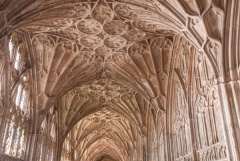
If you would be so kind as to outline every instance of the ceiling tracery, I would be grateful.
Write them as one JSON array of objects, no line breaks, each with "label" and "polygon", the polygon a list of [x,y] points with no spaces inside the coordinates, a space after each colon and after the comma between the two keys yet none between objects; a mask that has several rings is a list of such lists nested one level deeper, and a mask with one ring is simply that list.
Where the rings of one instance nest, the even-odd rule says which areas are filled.
[{"label": "ceiling tracery", "polygon": [[[166,91],[164,83],[167,81],[166,77],[169,64],[173,38],[175,32],[169,29],[161,23],[148,20],[141,20],[139,15],[134,14],[134,10],[129,11],[129,7],[120,3],[74,3],[67,6],[58,6],[54,9],[50,9],[46,11],[49,15],[47,20],[44,12],[40,15],[41,19],[28,25],[24,28],[33,35],[32,41],[36,55],[35,61],[38,63],[39,79],[40,84],[39,87],[39,106],[49,106],[51,101],[47,102],[48,98],[59,97],[76,86],[80,86],[100,79],[104,77],[127,85],[143,95],[144,99],[148,99],[158,112],[159,108],[164,111]],[[56,18],[55,11],[64,12],[63,18]],[[68,7],[68,11],[64,10]],[[161,52],[160,56],[157,52]]]},{"label": "ceiling tracery", "polygon": [[[137,130],[142,131],[140,128],[144,128],[146,125],[145,119],[147,119],[143,112],[147,113],[148,109],[147,108],[151,109],[153,107],[145,99],[138,94],[134,93],[119,93],[113,95],[113,97],[107,96],[107,100],[105,97],[102,97],[102,94],[109,92],[107,90],[102,92],[102,89],[97,91],[94,90],[95,93],[92,93],[92,89],[87,88],[87,91],[79,92],[79,94],[73,93],[76,89],[74,89],[67,94],[62,97],[59,101],[59,107],[62,113],[61,118],[62,121],[61,124],[66,130],[72,127],[76,123],[80,120],[86,117],[88,119],[93,118],[92,122],[99,122],[99,116],[97,119],[94,115],[88,116],[90,114],[95,114],[96,116],[100,115],[104,120],[100,121],[101,122],[108,122],[107,118],[111,120],[120,121],[126,119],[130,121],[129,123],[136,126]],[[111,119],[100,114],[100,112],[106,110],[108,111],[109,118],[111,115]],[[112,116],[118,116],[113,118]],[[119,123],[118,126],[122,126]],[[86,90],[86,85],[85,88]]]},{"label": "ceiling tracery", "polygon": [[89,154],[84,155],[91,158],[91,149],[95,150],[94,149],[98,147],[98,152],[102,150],[107,150],[104,148],[112,148],[116,150],[119,156],[126,156],[126,153],[128,153],[127,149],[132,149],[129,147],[134,147],[133,143],[136,138],[135,138],[137,131],[134,131],[134,126],[126,119],[122,117],[117,114],[110,111],[106,108],[104,108],[99,111],[89,115],[84,118],[75,125],[72,129],[71,135],[72,140],[71,141],[74,148],[78,149],[82,149],[82,154],[79,155],[83,157],[85,152]]},{"label": "ceiling tracery", "polygon": [[[102,146],[98,140],[102,138],[114,140],[117,143],[108,142],[108,146],[118,150],[122,154],[119,156],[127,156],[128,150],[136,148],[136,139],[146,136],[147,130],[147,124],[148,118],[147,114],[152,107],[146,99],[145,99],[128,87],[111,82],[105,78],[88,85],[84,85],[73,89],[65,95],[59,100],[59,107],[61,111],[61,117],[62,137],[68,133],[72,135],[72,142],[75,142],[74,147],[82,147],[79,149],[89,149],[91,152],[91,146]],[[112,147],[115,143],[117,146]]]}]

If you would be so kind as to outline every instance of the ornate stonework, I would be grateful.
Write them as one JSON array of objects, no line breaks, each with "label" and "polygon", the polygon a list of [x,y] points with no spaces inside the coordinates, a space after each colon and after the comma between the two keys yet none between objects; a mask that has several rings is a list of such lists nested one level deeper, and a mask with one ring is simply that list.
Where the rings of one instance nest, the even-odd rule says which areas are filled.
[{"label": "ornate stonework", "polygon": [[16,1],[2,0],[0,4],[0,160],[15,160],[15,156],[20,160],[35,161],[157,161],[240,161],[240,139],[239,135],[240,119],[239,105],[240,85],[239,25],[240,3],[236,0],[85,0],[37,0],[33,1],[23,0]]}]

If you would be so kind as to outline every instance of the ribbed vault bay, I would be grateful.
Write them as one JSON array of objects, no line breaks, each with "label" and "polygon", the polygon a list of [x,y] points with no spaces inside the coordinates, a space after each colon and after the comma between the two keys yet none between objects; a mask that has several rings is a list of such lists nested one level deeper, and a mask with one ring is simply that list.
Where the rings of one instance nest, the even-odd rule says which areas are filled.
[{"label": "ribbed vault bay", "polygon": [[66,144],[68,139],[74,144],[70,144],[74,147],[72,152],[84,160],[92,160],[101,153],[105,153],[119,160],[129,160],[130,156],[136,158],[137,157],[137,149],[142,151],[143,145],[142,139],[147,138],[149,126],[154,126],[154,112],[152,106],[144,98],[125,87],[114,84],[109,85],[107,80],[100,80],[100,82],[74,89],[67,94],[63,96],[59,102],[60,112],[60,126],[64,136],[68,134],[64,144]]},{"label": "ribbed vault bay", "polygon": [[[80,12],[75,16],[80,18],[69,19],[71,18],[61,19],[52,18],[49,20],[41,20],[35,23],[29,25],[25,28],[31,33],[33,50],[36,54],[35,56],[38,80],[37,89],[38,107],[45,107],[52,103],[50,98],[58,98],[57,108],[59,112],[60,120],[59,125],[61,157],[67,159],[95,160],[101,154],[107,154],[117,160],[130,160],[134,158],[142,158],[146,157],[146,149],[147,143],[150,138],[147,131],[151,129],[155,135],[158,134],[154,131],[156,112],[163,113],[166,94],[166,86],[168,70],[170,62],[174,32],[170,30],[163,30],[162,25],[158,23],[153,24],[145,21],[134,21],[121,18],[121,15],[116,15],[112,10],[121,10],[123,6],[120,4],[112,4],[112,7],[107,4],[95,4],[91,7],[94,4],[81,3],[78,7]],[[47,28],[41,24],[50,24]]]},{"label": "ribbed vault bay", "polygon": [[[67,6],[60,6],[49,10],[36,17],[36,22],[26,23],[24,29],[30,34],[31,43],[36,70],[37,88],[37,104],[39,108],[55,106],[59,116],[59,156],[63,160],[95,160],[106,155],[119,161],[139,159],[143,160],[148,154],[152,158],[163,153],[157,154],[158,145],[163,143],[162,124],[161,120],[165,111],[167,91],[168,76],[175,32],[171,30],[161,22],[152,20],[140,15],[134,14],[134,10],[141,8],[134,5],[130,7],[120,3],[74,3]],[[55,15],[64,12],[63,17],[59,18]],[[147,152],[148,148],[155,149],[151,153]],[[75,13],[70,12],[73,8],[77,8]],[[151,144],[154,140],[160,142]],[[140,14],[147,14],[147,10]],[[150,17],[154,20],[154,14]]]}]

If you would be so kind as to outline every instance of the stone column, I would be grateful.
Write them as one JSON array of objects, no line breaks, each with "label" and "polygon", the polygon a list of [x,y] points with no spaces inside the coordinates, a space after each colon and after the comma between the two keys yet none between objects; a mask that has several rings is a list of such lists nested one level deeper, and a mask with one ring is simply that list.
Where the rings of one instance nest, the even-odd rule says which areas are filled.
[{"label": "stone column", "polygon": [[60,136],[62,137],[59,137],[57,144],[57,150],[56,154],[57,152],[56,157],[56,161],[60,161],[61,159],[61,154],[64,140],[64,136]]},{"label": "stone column", "polygon": [[27,145],[26,150],[25,154],[26,152],[25,160],[28,161],[36,161],[37,157],[38,142],[39,134],[40,133],[29,133]]},{"label": "stone column", "polygon": [[240,144],[240,133],[239,122],[240,116],[239,118],[240,110],[239,102],[240,100],[240,83],[236,81],[230,81],[232,82],[224,83],[220,83],[218,86],[219,90],[221,94],[220,99],[222,106],[223,116],[225,128],[225,135],[227,144],[229,160],[234,161],[239,161],[240,159],[240,148],[239,150]]}]

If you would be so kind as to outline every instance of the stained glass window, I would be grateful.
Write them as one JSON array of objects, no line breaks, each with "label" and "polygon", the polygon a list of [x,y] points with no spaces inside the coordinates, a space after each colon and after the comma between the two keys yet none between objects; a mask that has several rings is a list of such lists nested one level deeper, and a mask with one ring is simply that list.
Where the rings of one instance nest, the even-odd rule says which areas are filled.
[{"label": "stained glass window", "polygon": [[13,135],[14,128],[13,127],[13,123],[11,123],[8,130],[7,137],[6,139],[8,140],[6,142],[5,153],[10,154],[11,150],[11,146]]},{"label": "stained glass window", "polygon": [[20,133],[20,128],[18,128],[16,132],[13,144],[13,151],[12,155],[15,156],[16,156],[18,145]]},{"label": "stained glass window", "polygon": [[[5,142],[3,142],[7,139],[6,138],[8,131],[8,123],[7,125],[6,123],[5,128],[3,139],[2,147],[4,147]],[[3,151],[4,151],[4,150],[3,149]]]},{"label": "stained glass window", "polygon": [[22,86],[23,85],[19,84],[16,98],[15,103],[18,107],[19,106],[21,97],[22,90]]},{"label": "stained glass window", "polygon": [[24,89],[22,93],[22,97],[20,103],[20,108],[21,110],[26,112],[27,102],[27,93],[25,89]]},{"label": "stained glass window", "polygon": [[45,128],[47,124],[47,120],[46,117],[45,117],[41,125],[41,140],[40,138],[41,142],[39,146],[39,150],[38,154],[39,156],[38,157],[38,161],[42,161],[43,159],[43,148],[46,148],[42,146],[45,145],[43,143],[44,139],[43,141],[44,136]]},{"label": "stained glass window", "polygon": [[19,71],[20,69],[21,60],[21,56],[19,52],[19,47],[18,49],[15,60],[14,64],[14,68]]},{"label": "stained glass window", "polygon": [[[21,117],[25,117],[27,115],[23,116],[17,115],[16,114],[17,109],[13,110],[13,115],[8,116],[13,118],[9,121],[6,120],[5,129],[3,136],[0,150],[5,153],[12,156],[22,158],[24,153],[26,144],[25,143],[26,139],[25,134],[23,127],[28,127],[24,125],[27,123],[21,120],[23,120]],[[16,85],[16,91],[14,88],[12,95],[13,93],[15,97],[10,101],[13,101],[16,105],[11,107],[13,108],[18,108],[23,111],[27,111],[28,100],[29,94],[25,87],[26,84],[27,86],[27,77],[25,76],[23,77],[18,77],[21,79],[15,79],[19,82],[13,82],[15,83],[19,83],[17,87]],[[18,50],[16,54],[15,51],[15,42],[14,44],[11,37],[11,39],[8,44],[9,50],[9,52],[11,60],[13,60],[13,66],[16,70],[20,71],[22,67],[25,60],[19,49],[21,47],[18,47]],[[19,73],[15,71],[13,71],[17,73],[10,72],[13,73],[15,77],[16,75],[14,74],[19,74]],[[16,125],[16,116],[18,120],[19,120]]]},{"label": "stained glass window", "polygon": [[24,130],[22,130],[21,138],[19,144],[18,152],[17,156],[20,157],[21,157],[24,151],[24,141],[25,137]]},{"label": "stained glass window", "polygon": [[45,117],[41,125],[42,133],[45,129],[46,123],[47,122],[46,117]]},{"label": "stained glass window", "polygon": [[55,127],[54,123],[52,123],[51,128],[51,134],[50,132],[51,140],[54,141],[55,141]]},{"label": "stained glass window", "polygon": [[10,57],[11,60],[13,53],[13,46],[12,37],[9,42],[9,49],[10,53],[9,51]]}]

